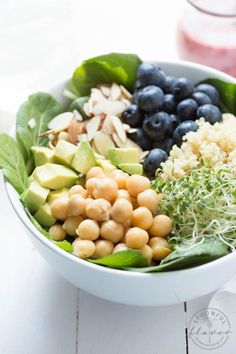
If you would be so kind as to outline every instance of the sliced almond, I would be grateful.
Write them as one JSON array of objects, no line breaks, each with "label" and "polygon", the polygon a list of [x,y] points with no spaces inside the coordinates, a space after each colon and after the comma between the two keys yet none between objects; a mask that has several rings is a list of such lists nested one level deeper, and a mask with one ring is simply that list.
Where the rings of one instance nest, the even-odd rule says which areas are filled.
[{"label": "sliced almond", "polygon": [[99,102],[105,99],[106,99],[106,98],[98,88],[92,88],[91,91],[90,99],[92,103],[92,105],[94,105]]},{"label": "sliced almond", "polygon": [[110,115],[106,115],[106,117],[103,123],[101,130],[102,131],[106,134],[110,135],[111,134],[115,131],[115,129],[111,119],[111,116]]},{"label": "sliced almond", "polygon": [[134,142],[130,139],[127,139],[126,144],[125,142],[124,148],[137,148],[139,150],[140,154],[143,152],[143,151],[139,145]]},{"label": "sliced almond", "polygon": [[140,160],[142,163],[145,158],[149,153],[149,151],[143,151],[140,155]]},{"label": "sliced almond", "polygon": [[53,150],[55,149],[55,147],[49,139],[48,146],[49,148]]},{"label": "sliced almond", "polygon": [[94,115],[97,115],[103,113],[110,115],[113,115],[120,116],[124,110],[125,110],[126,106],[123,102],[111,100],[106,100],[108,99],[101,101],[94,105],[93,110]]},{"label": "sliced almond", "polygon": [[57,133],[57,131],[53,130],[48,130],[43,132],[38,136],[42,137],[46,136],[50,137],[48,136],[55,134],[53,133]]},{"label": "sliced almond", "polygon": [[48,125],[48,129],[53,130],[65,130],[69,125],[73,119],[73,113],[71,112],[65,112],[58,115],[51,120]]},{"label": "sliced almond", "polygon": [[90,144],[92,148],[92,150],[95,152],[93,153],[98,153],[96,147],[94,143],[94,142],[93,140]]},{"label": "sliced almond", "polygon": [[79,111],[75,109],[74,111],[73,109],[73,115],[74,119],[78,120],[79,121],[83,121],[83,118]]},{"label": "sliced almond", "polygon": [[123,126],[123,124],[119,118],[117,116],[113,115],[112,114],[111,119],[112,123],[120,139],[123,143],[125,143],[127,138],[125,130]]},{"label": "sliced almond", "polygon": [[127,107],[130,106],[131,102],[132,101],[127,100],[127,99],[122,97],[120,101],[123,103],[125,103],[123,104]]},{"label": "sliced almond", "polygon": [[28,121],[28,125],[30,128],[31,129],[35,128],[36,124],[36,122],[34,118],[32,118]]},{"label": "sliced almond", "polygon": [[125,131],[129,131],[129,129],[131,129],[130,125],[123,123],[123,128],[124,126]]},{"label": "sliced almond", "polygon": [[123,95],[129,100],[133,99],[132,98],[132,94],[122,85],[120,85],[120,88]]},{"label": "sliced almond", "polygon": [[73,100],[77,99],[77,96],[72,92],[66,89],[63,91],[63,94],[64,96],[69,98],[69,99]]},{"label": "sliced almond", "polygon": [[88,117],[92,117],[93,115],[94,114],[90,112],[90,106],[88,102],[87,102],[83,105],[83,109],[85,113]]},{"label": "sliced almond", "polygon": [[88,134],[85,133],[77,135],[77,138],[78,142],[83,141],[88,141],[87,135]]},{"label": "sliced almond", "polygon": [[110,97],[110,86],[107,84],[101,84],[97,86],[105,97],[108,97],[106,98]]},{"label": "sliced almond", "polygon": [[68,127],[68,129],[67,129],[71,143],[76,144],[78,140],[77,136],[83,133],[85,128],[84,124],[77,121],[78,120],[73,120]]},{"label": "sliced almond", "polygon": [[119,100],[121,97],[122,92],[120,86],[118,84],[114,83],[113,83],[111,87],[110,94],[110,98],[113,100]]},{"label": "sliced almond", "polygon": [[131,128],[126,132],[130,133],[134,133],[137,132],[137,128]]},{"label": "sliced almond", "polygon": [[89,143],[92,140],[95,134],[99,128],[101,121],[101,120],[100,116],[96,116],[89,120],[88,121],[86,127],[87,132],[87,136]]},{"label": "sliced almond", "polygon": [[112,138],[116,146],[120,148],[124,148],[125,144],[126,143],[123,143],[116,132],[112,134]]},{"label": "sliced almond", "polygon": [[115,146],[115,145],[111,138],[107,135],[101,131],[98,131],[94,136],[93,142],[97,152],[102,155],[106,157],[107,157],[109,148],[114,148]]}]

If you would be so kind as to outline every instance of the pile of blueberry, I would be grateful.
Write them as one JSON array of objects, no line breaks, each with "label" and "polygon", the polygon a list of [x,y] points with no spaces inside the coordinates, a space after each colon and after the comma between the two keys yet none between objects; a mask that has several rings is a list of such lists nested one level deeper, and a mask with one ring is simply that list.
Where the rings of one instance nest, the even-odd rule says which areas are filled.
[{"label": "pile of blueberry", "polygon": [[154,176],[156,169],[160,167],[160,164],[166,160],[171,149],[174,144],[180,146],[184,135],[190,131],[196,131],[198,127],[195,120],[201,117],[212,124],[221,121],[223,115],[217,106],[219,99],[219,94],[214,86],[206,84],[200,84],[194,87],[191,81],[185,78],[176,78],[171,76],[167,76],[155,63],[144,62],[138,67],[137,78],[132,103],[123,113],[123,120],[132,127],[137,129],[128,136],[144,150],[150,150],[143,164],[144,170],[150,177]]}]

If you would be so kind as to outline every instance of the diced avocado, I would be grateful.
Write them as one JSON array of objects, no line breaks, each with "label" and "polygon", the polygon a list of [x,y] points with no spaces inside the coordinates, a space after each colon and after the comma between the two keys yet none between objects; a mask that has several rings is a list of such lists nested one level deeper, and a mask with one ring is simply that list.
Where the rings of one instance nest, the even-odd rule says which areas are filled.
[{"label": "diced avocado", "polygon": [[105,160],[101,159],[102,160],[97,160],[98,167],[99,165],[103,170],[105,174],[105,175],[109,177],[111,174],[116,168],[109,160]]},{"label": "diced avocado", "polygon": [[32,148],[31,146],[31,151],[32,151],[35,163],[35,166],[40,166],[46,163],[51,163],[55,162],[54,155],[54,150],[51,149],[46,147],[33,146]]},{"label": "diced avocado", "polygon": [[54,200],[55,200],[62,197],[67,197],[69,192],[69,189],[65,188],[61,188],[63,189],[59,189],[54,191],[50,191],[50,193],[48,195],[47,200],[50,205]]},{"label": "diced avocado", "polygon": [[64,140],[59,140],[55,148],[55,158],[57,162],[62,163],[60,164],[70,165],[71,162],[74,156],[77,146],[68,142]]},{"label": "diced avocado", "polygon": [[50,206],[47,202],[40,206],[40,207],[38,211],[34,214],[34,218],[38,221],[40,225],[48,227],[52,226],[56,221],[56,218],[54,218],[51,212]]},{"label": "diced avocado", "polygon": [[134,148],[110,148],[108,153],[108,157],[109,159],[112,163],[113,164],[117,166],[120,164],[125,163],[139,163],[139,153],[138,149]]},{"label": "diced avocado", "polygon": [[123,171],[129,174],[130,175],[136,174],[141,175],[143,174],[143,168],[142,164],[136,163],[123,163],[118,165],[118,167]]},{"label": "diced avocado", "polygon": [[21,196],[21,199],[23,203],[25,203],[28,208],[32,211],[37,211],[39,208],[46,200],[50,190],[41,186],[38,182],[34,181],[32,181],[29,186],[24,192]]},{"label": "diced avocado", "polygon": [[76,151],[71,163],[71,167],[75,169],[77,171],[83,174],[87,173],[89,169],[97,165],[95,156],[93,151],[90,145],[87,141],[81,141]]},{"label": "diced avocado", "polygon": [[47,188],[54,189],[54,190],[67,187],[71,187],[76,181],[78,177],[76,173],[74,171],[67,167],[61,165],[55,164],[47,163],[42,166],[36,167],[33,173],[33,176],[38,182],[41,186]]}]

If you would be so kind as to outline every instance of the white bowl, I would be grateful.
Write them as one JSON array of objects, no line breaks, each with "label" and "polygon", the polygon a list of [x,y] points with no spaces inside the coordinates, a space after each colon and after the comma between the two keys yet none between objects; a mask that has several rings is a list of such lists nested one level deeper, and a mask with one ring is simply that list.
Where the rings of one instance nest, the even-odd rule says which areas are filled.
[{"label": "white bowl", "polygon": [[[217,260],[204,265],[184,270],[175,271],[153,274],[144,274],[136,272],[130,272],[110,269],[92,264],[63,251],[43,236],[31,223],[20,202],[17,194],[10,184],[5,182],[6,188],[10,201],[18,216],[24,225],[27,233],[33,244],[42,256],[57,272],[74,285],[96,296],[115,302],[132,305],[151,306],[160,306],[173,304],[193,299],[200,296],[211,292],[217,289],[233,276],[236,270],[236,254],[232,253]],[[195,83],[210,77],[220,78],[227,81],[236,83],[236,80],[229,76],[213,69],[201,65],[184,62],[159,62],[159,65],[170,75],[180,77],[184,76],[190,79]],[[63,90],[68,84],[68,80],[48,91],[52,94],[63,104],[67,103],[65,99],[62,95]]]}]

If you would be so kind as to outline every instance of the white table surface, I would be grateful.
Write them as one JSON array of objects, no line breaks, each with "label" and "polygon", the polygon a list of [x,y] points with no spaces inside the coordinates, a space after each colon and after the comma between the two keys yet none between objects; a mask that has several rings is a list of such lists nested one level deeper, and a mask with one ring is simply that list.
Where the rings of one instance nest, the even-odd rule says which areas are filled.
[{"label": "white table surface", "polygon": [[[49,267],[32,246],[12,209],[9,205],[1,178],[0,185],[0,218],[1,222],[0,253],[0,354],[186,354],[202,354],[208,351],[199,347],[185,335],[190,331],[192,316],[200,310],[207,308],[209,303],[227,316],[231,325],[231,334],[224,346],[214,350],[214,354],[235,354],[236,308],[236,296],[226,290],[183,304],[159,308],[145,308],[120,305],[99,299],[75,288],[59,276]],[[184,0],[149,0],[145,2],[100,0],[68,1],[40,1],[15,1],[0,2],[0,44],[3,45],[0,56],[0,131],[7,131],[14,120],[14,115],[5,112],[14,112],[29,93],[41,89],[45,89],[69,75],[81,59],[100,53],[114,51],[135,52],[144,58],[176,59],[177,55],[175,48],[175,28],[179,14],[182,10]],[[19,22],[27,23],[28,15],[31,10],[33,16],[40,16],[40,22],[32,26],[31,30],[12,28]],[[38,28],[47,29],[48,24],[52,32],[37,37],[37,47],[34,42]],[[57,8],[65,15],[61,24],[61,18],[56,22]],[[3,52],[9,53],[9,64],[4,56]],[[27,32],[27,41],[19,36]],[[44,6],[50,7],[46,17]],[[11,13],[11,20],[5,17]],[[18,56],[24,52],[24,59]],[[10,45],[8,40],[9,34],[11,39]]]}]

